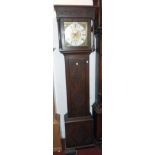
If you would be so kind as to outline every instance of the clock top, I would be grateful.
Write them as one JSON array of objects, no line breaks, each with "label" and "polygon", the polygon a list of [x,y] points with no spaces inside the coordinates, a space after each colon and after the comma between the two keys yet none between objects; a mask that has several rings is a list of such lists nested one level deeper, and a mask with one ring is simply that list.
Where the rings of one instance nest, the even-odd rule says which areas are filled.
[{"label": "clock top", "polygon": [[57,15],[57,18],[82,18],[80,17],[84,18],[88,18],[95,19],[95,8],[97,8],[93,6],[73,5],[55,5],[54,7],[56,11]]},{"label": "clock top", "polygon": [[95,9],[97,9],[93,6],[65,5],[55,5],[54,7],[56,11],[56,15],[58,20],[59,43],[59,50],[64,54],[75,53],[73,54],[82,53],[89,53],[93,51],[94,49],[93,40],[94,26],[93,22],[95,17]]}]

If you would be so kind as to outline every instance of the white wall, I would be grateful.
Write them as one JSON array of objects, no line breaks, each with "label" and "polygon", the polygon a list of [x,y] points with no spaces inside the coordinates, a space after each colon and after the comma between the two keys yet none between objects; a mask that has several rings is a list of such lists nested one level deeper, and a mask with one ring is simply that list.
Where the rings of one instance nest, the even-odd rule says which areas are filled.
[{"label": "white wall", "polygon": [[58,4],[63,5],[93,5],[93,1],[91,0],[75,0],[77,1],[73,0],[75,1],[71,0],[54,0],[54,4],[56,5],[56,4],[60,5]]},{"label": "white wall", "polygon": [[[57,111],[61,116],[61,132],[63,139],[65,136],[64,117],[64,114],[67,113],[67,104],[66,87],[66,83],[65,70],[64,55],[59,52],[58,35],[57,23],[56,18],[56,14],[54,10],[53,17],[53,45],[56,49],[53,56],[54,60],[53,63],[54,61],[53,67],[54,65],[54,81],[55,93],[56,107]],[[95,52],[92,52],[90,56],[90,111],[92,111],[92,104],[94,103],[95,99]],[[81,1],[77,1],[76,4],[79,4],[92,5],[92,1],[88,0],[86,1],[82,1],[82,3],[78,3]],[[56,4],[64,4],[63,1],[59,0]],[[68,1],[69,3],[67,4],[73,5],[73,2],[69,1]],[[66,4],[68,3],[64,3]]]}]

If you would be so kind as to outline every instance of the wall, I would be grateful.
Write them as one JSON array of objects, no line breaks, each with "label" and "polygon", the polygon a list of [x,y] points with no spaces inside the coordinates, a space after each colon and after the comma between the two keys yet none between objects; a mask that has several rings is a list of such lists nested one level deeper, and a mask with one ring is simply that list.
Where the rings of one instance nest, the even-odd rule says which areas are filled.
[{"label": "wall", "polygon": [[[55,94],[56,106],[57,114],[58,112],[61,116],[61,132],[63,139],[65,136],[64,117],[64,115],[67,111],[67,105],[66,88],[66,84],[65,69],[64,56],[59,51],[58,37],[58,33],[56,17],[55,11],[53,9],[53,44],[54,48],[56,48],[53,56],[54,60],[53,63],[54,69],[54,80]],[[92,112],[92,104],[94,103],[95,99],[95,52],[92,52],[90,56],[90,109]],[[86,1],[78,1],[74,3],[74,4],[79,5],[77,4],[88,5],[92,5],[92,1],[88,0]],[[64,4],[64,1],[60,0],[56,0],[54,4]],[[73,3],[74,2],[67,0],[65,4],[68,4],[73,5]]]},{"label": "wall", "polygon": [[62,0],[54,0],[54,4],[56,5],[56,4],[60,5],[58,4],[63,5],[93,5],[93,1],[91,0],[78,0],[73,2],[73,0],[64,0],[66,1]]}]

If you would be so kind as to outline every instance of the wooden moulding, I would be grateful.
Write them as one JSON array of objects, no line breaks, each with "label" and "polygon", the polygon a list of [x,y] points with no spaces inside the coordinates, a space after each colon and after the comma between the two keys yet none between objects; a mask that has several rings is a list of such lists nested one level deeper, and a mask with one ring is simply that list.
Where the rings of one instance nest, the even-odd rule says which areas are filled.
[{"label": "wooden moulding", "polygon": [[95,15],[94,12],[96,7],[92,6],[88,6],[72,5],[55,5],[54,7],[56,11],[57,15],[57,18],[75,18],[73,17],[77,18],[81,17],[86,18],[90,18],[95,19]]}]

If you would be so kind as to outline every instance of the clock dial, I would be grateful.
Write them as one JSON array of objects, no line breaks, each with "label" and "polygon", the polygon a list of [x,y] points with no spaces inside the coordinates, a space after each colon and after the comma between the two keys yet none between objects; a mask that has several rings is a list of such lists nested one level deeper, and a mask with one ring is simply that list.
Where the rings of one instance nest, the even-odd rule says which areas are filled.
[{"label": "clock dial", "polygon": [[87,22],[64,22],[64,26],[65,32],[64,30],[65,40],[65,45],[68,46],[87,46]]}]

